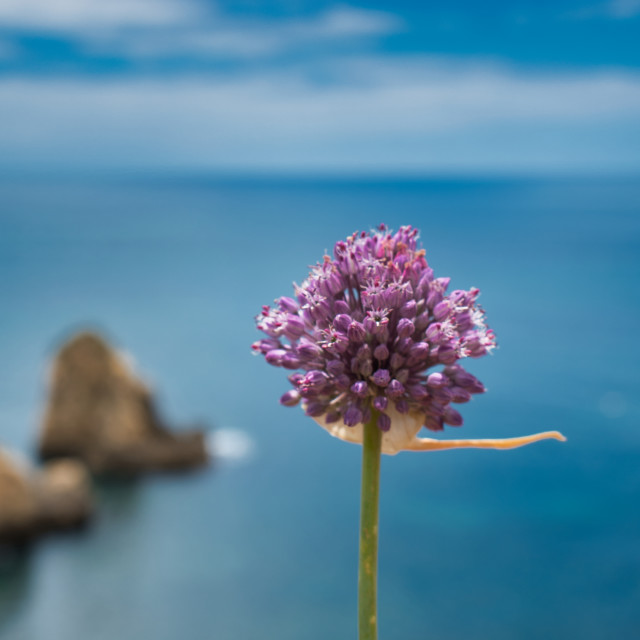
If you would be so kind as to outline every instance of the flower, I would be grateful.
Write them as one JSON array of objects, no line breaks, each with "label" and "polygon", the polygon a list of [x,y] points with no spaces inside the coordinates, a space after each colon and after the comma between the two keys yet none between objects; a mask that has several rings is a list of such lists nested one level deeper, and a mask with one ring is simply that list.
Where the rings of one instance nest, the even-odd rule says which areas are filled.
[{"label": "flower", "polygon": [[297,371],[288,377],[293,387],[282,396],[281,404],[292,407],[301,402],[305,412],[332,435],[349,442],[362,443],[364,425],[375,415],[377,427],[383,431],[382,452],[392,455],[402,450],[423,450],[473,446],[477,447],[510,448],[548,437],[564,439],[557,431],[506,440],[439,440],[416,437],[422,427],[441,432],[445,425],[459,427],[464,421],[453,405],[467,403],[474,394],[485,393],[485,386],[458,363],[465,358],[476,358],[491,352],[496,345],[494,332],[486,326],[484,310],[477,304],[479,289],[447,291],[450,278],[435,277],[426,260],[424,249],[417,248],[418,230],[406,225],[394,233],[381,224],[376,232],[358,232],[335,244],[333,257],[325,255],[300,286],[294,284],[295,296],[276,299],[274,307],[264,306],[256,325],[267,337],[253,344],[254,352],[263,354],[269,364]]}]

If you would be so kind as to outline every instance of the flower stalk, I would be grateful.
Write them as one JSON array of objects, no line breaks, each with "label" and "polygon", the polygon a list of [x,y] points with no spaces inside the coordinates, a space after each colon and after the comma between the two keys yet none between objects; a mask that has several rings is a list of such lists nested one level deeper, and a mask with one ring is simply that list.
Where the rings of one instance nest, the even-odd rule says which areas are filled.
[{"label": "flower stalk", "polygon": [[362,469],[360,534],[358,590],[358,620],[359,640],[377,640],[377,569],[378,547],[379,497],[382,433],[377,424],[377,414],[376,410],[364,427]]}]

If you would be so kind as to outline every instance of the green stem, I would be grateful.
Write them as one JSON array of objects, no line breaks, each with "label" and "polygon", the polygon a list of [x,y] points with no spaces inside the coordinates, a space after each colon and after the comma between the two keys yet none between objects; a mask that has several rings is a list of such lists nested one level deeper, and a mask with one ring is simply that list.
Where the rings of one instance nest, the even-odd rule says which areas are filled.
[{"label": "green stem", "polygon": [[363,443],[360,534],[358,597],[359,616],[358,620],[359,640],[377,640],[377,571],[379,494],[382,433],[377,426],[377,414],[374,410],[371,420],[364,426]]}]

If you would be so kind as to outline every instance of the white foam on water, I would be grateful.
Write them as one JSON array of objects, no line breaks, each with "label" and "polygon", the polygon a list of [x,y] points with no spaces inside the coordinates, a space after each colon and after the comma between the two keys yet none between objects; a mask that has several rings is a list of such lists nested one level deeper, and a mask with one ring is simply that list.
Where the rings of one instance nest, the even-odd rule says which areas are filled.
[{"label": "white foam on water", "polygon": [[207,436],[207,449],[214,460],[221,459],[235,461],[246,460],[254,456],[256,447],[254,440],[243,430],[231,427],[218,428]]}]

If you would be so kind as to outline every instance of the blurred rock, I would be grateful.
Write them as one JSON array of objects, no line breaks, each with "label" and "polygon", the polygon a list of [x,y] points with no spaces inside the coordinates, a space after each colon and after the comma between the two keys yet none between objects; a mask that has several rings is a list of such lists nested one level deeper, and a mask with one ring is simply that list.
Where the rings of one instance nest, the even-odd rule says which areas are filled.
[{"label": "blurred rock", "polygon": [[37,496],[31,481],[30,473],[23,464],[5,451],[0,450],[0,542],[8,542],[24,540],[34,534],[38,525],[38,506]]},{"label": "blurred rock", "polygon": [[204,434],[200,431],[171,433],[158,417],[149,390],[132,372],[123,358],[100,337],[91,333],[80,333],[64,345],[54,360],[49,398],[39,444],[39,452],[44,459],[68,455],[82,459],[94,473],[118,473],[133,474],[146,471],[193,468],[207,463]]},{"label": "blurred rock", "polygon": [[48,463],[41,471],[36,471],[26,464],[5,451],[0,450],[0,543],[22,543],[48,531],[80,527],[88,521],[93,509],[91,485],[87,470],[82,463],[74,460],[64,460]]},{"label": "blurred rock", "polygon": [[35,478],[35,485],[39,508],[38,518],[42,529],[46,530],[74,528],[80,526],[86,522],[92,513],[93,507],[90,476],[85,464],[69,458],[48,462]]}]

